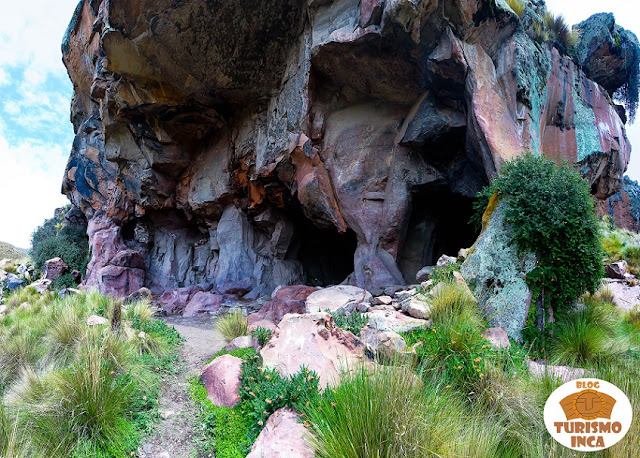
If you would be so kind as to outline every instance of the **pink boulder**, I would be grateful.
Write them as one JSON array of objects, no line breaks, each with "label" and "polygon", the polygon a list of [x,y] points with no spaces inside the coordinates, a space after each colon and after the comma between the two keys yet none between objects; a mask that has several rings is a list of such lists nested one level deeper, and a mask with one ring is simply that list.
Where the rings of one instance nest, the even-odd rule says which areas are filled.
[{"label": "pink boulder", "polygon": [[44,278],[52,281],[58,278],[64,274],[68,271],[68,265],[59,257],[58,257],[47,260],[45,263],[45,273]]},{"label": "pink boulder", "polygon": [[257,313],[250,315],[249,320],[249,324],[254,329],[259,326],[263,327],[274,328],[286,314],[293,313],[302,314],[306,312],[306,300],[309,295],[317,291],[317,288],[303,285],[297,285],[295,286],[282,286],[277,288],[272,294],[272,300],[265,303]]},{"label": "pink boulder", "polygon": [[482,335],[485,339],[489,341],[493,347],[498,349],[503,348],[510,349],[511,345],[509,338],[505,330],[501,327],[493,327],[485,330]]},{"label": "pink boulder", "polygon": [[297,373],[302,364],[318,374],[321,387],[337,383],[341,372],[346,369],[354,369],[363,364],[371,364],[365,354],[365,345],[351,333],[338,328],[335,324],[331,315],[325,312],[307,314],[288,314],[284,316],[270,340],[261,351],[264,366],[275,368],[284,376],[289,376]]},{"label": "pink boulder", "polygon": [[190,299],[196,292],[201,291],[200,287],[190,286],[188,287],[178,288],[164,292],[158,300],[158,304],[166,314],[181,314],[184,310]]},{"label": "pink boulder", "polygon": [[241,401],[238,392],[241,384],[240,379],[242,359],[229,355],[224,355],[218,357],[204,367],[201,372],[200,377],[206,389],[210,401],[217,406],[232,407]]},{"label": "pink boulder", "polygon": [[312,447],[309,442],[310,433],[299,420],[301,417],[295,410],[287,408],[282,408],[275,411],[269,418],[264,428],[254,443],[247,458],[265,458],[269,457],[292,458],[311,458],[314,456]]},{"label": "pink boulder", "polygon": [[224,299],[222,295],[215,294],[208,292],[200,291],[195,293],[184,308],[183,316],[187,317],[191,317],[199,314],[203,314],[218,311]]}]

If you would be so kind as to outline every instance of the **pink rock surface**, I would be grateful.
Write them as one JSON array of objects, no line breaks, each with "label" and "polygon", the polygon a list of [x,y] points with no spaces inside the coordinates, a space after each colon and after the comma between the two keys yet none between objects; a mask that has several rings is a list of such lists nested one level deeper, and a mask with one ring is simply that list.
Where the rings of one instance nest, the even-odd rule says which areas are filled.
[{"label": "pink rock surface", "polygon": [[309,443],[310,432],[300,422],[300,416],[295,410],[287,408],[282,408],[275,411],[269,418],[264,428],[254,443],[247,458],[313,458],[313,450]]},{"label": "pink rock surface", "polygon": [[494,327],[486,329],[483,333],[482,336],[491,343],[493,347],[500,349],[500,348],[504,348],[509,349],[511,345],[509,338],[505,330],[501,327]]},{"label": "pink rock surface", "polygon": [[46,273],[44,278],[52,281],[56,279],[68,271],[68,265],[59,257],[55,257],[57,258],[50,259],[45,262],[45,269]]},{"label": "pink rock surface", "polygon": [[285,315],[268,343],[260,352],[263,359],[264,366],[275,368],[284,376],[290,376],[297,372],[302,364],[319,375],[321,388],[338,382],[341,370],[357,368],[359,365],[371,363],[365,355],[365,348],[362,342],[352,334],[337,327],[330,314],[323,312],[302,315],[294,314]]},{"label": "pink rock surface", "polygon": [[98,285],[101,292],[107,294],[117,297],[126,297],[144,286],[145,274],[145,270],[112,265],[108,265],[98,270]]},{"label": "pink rock surface", "polygon": [[370,301],[372,297],[370,293],[363,289],[355,286],[347,285],[339,285],[321,289],[309,295],[306,301],[307,311],[311,313],[328,310],[332,312],[337,310],[352,301],[361,302],[366,302]]},{"label": "pink rock surface", "polygon": [[224,299],[222,295],[201,291],[197,291],[192,297],[184,308],[183,316],[190,317],[201,314],[218,311]]},{"label": "pink rock surface", "polygon": [[238,392],[241,384],[240,379],[242,359],[229,355],[222,355],[215,359],[204,367],[200,373],[200,377],[207,391],[208,399],[216,406],[232,407],[241,401]]},{"label": "pink rock surface", "polygon": [[188,286],[190,287],[178,288],[164,292],[158,300],[158,304],[166,314],[181,314],[184,310],[190,299],[196,292],[200,291],[199,287],[192,286]]}]

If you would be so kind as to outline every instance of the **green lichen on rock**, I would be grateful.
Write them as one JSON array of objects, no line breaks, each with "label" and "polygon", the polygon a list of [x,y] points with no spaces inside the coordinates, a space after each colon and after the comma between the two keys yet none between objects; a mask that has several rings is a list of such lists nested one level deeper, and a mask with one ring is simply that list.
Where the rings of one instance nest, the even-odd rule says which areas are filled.
[{"label": "green lichen on rock", "polygon": [[536,267],[536,257],[533,253],[519,255],[509,226],[505,221],[505,201],[502,201],[495,209],[489,223],[474,245],[472,251],[461,267],[461,272],[465,280],[475,288],[475,293],[484,316],[488,321],[490,326],[502,326],[509,336],[519,342],[522,338],[522,328],[524,327],[531,300],[531,294],[526,281],[526,275]]},{"label": "green lichen on rock", "polygon": [[516,65],[514,69],[517,83],[517,92],[518,100],[530,109],[530,117],[529,132],[531,139],[531,150],[537,154],[541,154],[541,113],[547,101],[547,84],[551,67],[549,51],[543,46],[536,45],[522,30],[515,34],[516,52]]},{"label": "green lichen on rock", "polygon": [[577,149],[577,162],[581,162],[587,157],[592,154],[602,153],[602,150],[596,117],[592,108],[588,106],[582,93],[582,85],[580,73],[575,73],[574,78],[573,91],[574,107],[575,111],[574,116],[574,121]]}]

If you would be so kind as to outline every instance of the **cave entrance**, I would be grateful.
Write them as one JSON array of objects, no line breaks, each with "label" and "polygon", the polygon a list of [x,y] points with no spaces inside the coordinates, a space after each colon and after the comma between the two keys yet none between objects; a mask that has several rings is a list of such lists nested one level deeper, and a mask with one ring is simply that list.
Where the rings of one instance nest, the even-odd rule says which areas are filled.
[{"label": "cave entrance", "polygon": [[357,238],[355,233],[349,229],[343,234],[338,232],[335,228],[320,228],[316,226],[302,214],[294,216],[295,232],[291,249],[287,257],[298,260],[302,264],[306,285],[315,286],[326,286],[340,284],[354,271],[354,257],[357,244]]},{"label": "cave entrance", "polygon": [[444,254],[456,257],[459,249],[471,247],[480,232],[469,221],[473,213],[473,199],[452,192],[447,185],[428,185],[415,190],[412,194],[411,213],[405,238],[398,257],[398,265],[406,281],[410,284],[415,283],[415,275],[422,267],[435,264],[439,257]]}]

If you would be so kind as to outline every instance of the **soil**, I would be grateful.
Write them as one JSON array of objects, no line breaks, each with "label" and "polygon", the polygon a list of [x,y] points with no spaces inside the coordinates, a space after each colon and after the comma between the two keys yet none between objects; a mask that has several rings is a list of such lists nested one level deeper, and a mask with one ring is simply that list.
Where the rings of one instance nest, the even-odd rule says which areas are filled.
[{"label": "soil", "polygon": [[174,327],[185,340],[184,344],[180,350],[180,356],[184,366],[180,372],[166,377],[164,390],[159,401],[161,420],[156,429],[155,434],[143,441],[138,453],[141,458],[183,458],[198,457],[197,451],[193,443],[195,416],[195,409],[189,397],[189,388],[188,377],[198,376],[202,367],[226,344],[221,336],[212,330],[215,317],[203,316],[188,318],[176,316],[172,316],[165,319],[168,324]]}]

